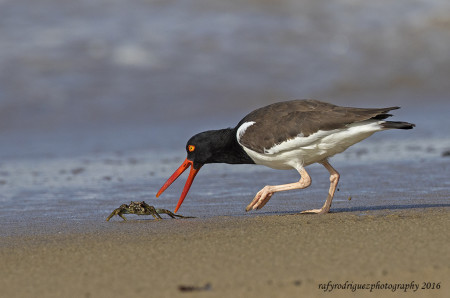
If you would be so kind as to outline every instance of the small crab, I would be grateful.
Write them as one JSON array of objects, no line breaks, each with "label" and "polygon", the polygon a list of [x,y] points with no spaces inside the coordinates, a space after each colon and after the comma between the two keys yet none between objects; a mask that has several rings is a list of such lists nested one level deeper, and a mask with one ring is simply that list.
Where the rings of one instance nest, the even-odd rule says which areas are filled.
[{"label": "small crab", "polygon": [[169,210],[157,208],[149,205],[143,201],[141,202],[135,202],[131,201],[129,205],[123,204],[118,208],[113,211],[107,218],[106,221],[109,221],[112,217],[116,215],[120,216],[124,221],[128,220],[122,215],[125,214],[148,215],[152,215],[156,220],[160,220],[163,218],[159,215],[163,213],[168,215],[172,218],[195,218],[193,217],[187,217],[175,214]]}]

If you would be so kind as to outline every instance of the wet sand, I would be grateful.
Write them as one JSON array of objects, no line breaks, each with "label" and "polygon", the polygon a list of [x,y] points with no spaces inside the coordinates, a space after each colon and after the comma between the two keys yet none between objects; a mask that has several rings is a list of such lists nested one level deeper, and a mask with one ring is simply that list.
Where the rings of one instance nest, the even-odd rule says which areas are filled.
[{"label": "wet sand", "polygon": [[[416,296],[447,297],[450,293],[449,283],[450,269],[450,207],[436,207],[393,210],[374,210],[332,213],[324,216],[290,214],[253,216],[222,216],[203,219],[188,219],[155,221],[149,217],[129,216],[128,223],[116,218],[110,222],[87,222],[66,227],[52,228],[50,223],[43,224],[49,227],[44,233],[39,225],[30,227],[27,233],[3,237],[0,246],[0,287],[5,297],[151,297],[198,297],[208,296],[221,297],[296,297],[300,295],[318,296],[329,295],[347,297],[352,290],[335,290],[326,294],[318,288],[321,283],[389,283],[417,283],[421,288],[424,282],[440,283],[440,289],[417,290]],[[401,290],[376,290],[375,295],[410,296]],[[354,295],[375,297],[367,290],[357,290]]]}]

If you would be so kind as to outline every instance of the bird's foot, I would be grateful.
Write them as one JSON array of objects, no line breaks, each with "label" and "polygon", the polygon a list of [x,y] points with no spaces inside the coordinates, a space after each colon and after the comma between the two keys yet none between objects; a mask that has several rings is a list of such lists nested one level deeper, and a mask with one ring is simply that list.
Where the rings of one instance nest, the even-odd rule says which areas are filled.
[{"label": "bird's foot", "polygon": [[329,207],[327,208],[321,207],[323,208],[317,209],[306,210],[301,212],[299,213],[301,214],[324,214],[328,213],[330,208]]},{"label": "bird's foot", "polygon": [[246,207],[246,211],[254,210],[256,209],[260,209],[269,201],[271,197],[274,193],[271,188],[271,186],[266,186],[258,192],[250,204]]}]

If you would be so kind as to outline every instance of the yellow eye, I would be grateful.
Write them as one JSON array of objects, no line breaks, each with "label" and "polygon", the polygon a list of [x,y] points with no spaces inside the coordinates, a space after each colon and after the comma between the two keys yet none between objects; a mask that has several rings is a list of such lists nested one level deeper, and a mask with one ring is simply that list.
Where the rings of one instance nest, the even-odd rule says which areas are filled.
[{"label": "yellow eye", "polygon": [[189,145],[188,147],[188,151],[191,152],[193,152],[195,150],[195,146],[193,145]]}]

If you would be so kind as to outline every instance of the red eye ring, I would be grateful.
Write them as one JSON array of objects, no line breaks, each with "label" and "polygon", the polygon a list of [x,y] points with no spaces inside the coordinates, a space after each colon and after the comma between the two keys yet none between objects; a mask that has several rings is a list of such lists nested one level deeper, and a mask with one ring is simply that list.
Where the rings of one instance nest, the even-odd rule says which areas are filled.
[{"label": "red eye ring", "polygon": [[193,152],[195,150],[195,146],[193,145],[189,145],[188,147],[188,151],[191,152]]}]

